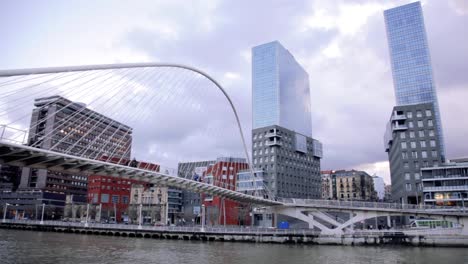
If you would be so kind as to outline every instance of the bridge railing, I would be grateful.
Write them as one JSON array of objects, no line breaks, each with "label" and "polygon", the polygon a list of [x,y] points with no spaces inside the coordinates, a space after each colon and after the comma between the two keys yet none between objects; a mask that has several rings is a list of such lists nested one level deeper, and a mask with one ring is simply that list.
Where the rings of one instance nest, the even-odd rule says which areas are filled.
[{"label": "bridge railing", "polygon": [[[90,228],[114,231],[136,230],[145,231],[192,232],[202,232],[201,226],[160,226],[144,225],[140,226],[131,224],[108,224],[87,222],[87,227],[85,222],[75,222],[53,221],[48,220],[43,222],[43,225],[49,226],[83,228]],[[321,232],[307,229],[281,229],[271,228],[249,227],[235,227],[213,226],[204,226],[204,233],[231,234],[274,234],[279,235],[283,234],[310,235],[317,235]],[[18,224],[41,225],[41,221],[35,220],[24,220],[6,219],[3,223]]]},{"label": "bridge railing", "polygon": [[465,209],[463,207],[455,206],[440,206],[419,204],[417,205],[411,204],[389,203],[378,202],[356,201],[325,200],[311,199],[280,198],[277,199],[277,200],[286,204],[301,205],[313,205],[333,207],[361,208],[391,209],[407,210],[438,211],[444,211],[465,212]]}]

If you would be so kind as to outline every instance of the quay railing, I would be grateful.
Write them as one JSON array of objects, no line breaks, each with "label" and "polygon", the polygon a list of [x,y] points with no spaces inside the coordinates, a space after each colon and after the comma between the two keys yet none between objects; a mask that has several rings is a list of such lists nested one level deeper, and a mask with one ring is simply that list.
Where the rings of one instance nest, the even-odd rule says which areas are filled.
[{"label": "quay railing", "polygon": [[419,211],[447,211],[465,213],[465,208],[458,206],[440,206],[420,204],[416,205],[412,204],[388,203],[378,202],[356,201],[327,200],[309,199],[282,198],[279,198],[276,200],[283,203],[286,205],[313,205],[326,207],[355,208],[384,209],[412,210]]}]

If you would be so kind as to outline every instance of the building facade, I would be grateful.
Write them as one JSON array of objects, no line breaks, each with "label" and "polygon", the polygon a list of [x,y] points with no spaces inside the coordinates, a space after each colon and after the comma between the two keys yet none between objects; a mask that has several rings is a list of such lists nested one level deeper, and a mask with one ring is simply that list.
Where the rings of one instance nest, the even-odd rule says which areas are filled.
[{"label": "building facade", "polygon": [[[186,190],[182,190],[182,217],[187,223],[198,224],[200,223],[201,209],[201,194]],[[208,166],[215,164],[217,160],[205,160],[207,161],[184,162],[178,164],[178,176],[180,177],[202,182]]]},{"label": "building facade", "polygon": [[[73,102],[60,96],[52,96],[44,98],[35,99],[28,136],[28,145],[57,152],[66,153],[93,159],[101,159],[103,155],[109,155],[114,158],[130,160],[130,156],[132,137],[132,128],[89,109],[84,104]],[[75,175],[39,169],[23,168],[19,188],[23,191],[31,190],[86,197],[87,191],[87,175]]]},{"label": "building facade", "polygon": [[377,200],[377,194],[374,187],[374,178],[365,172],[364,171],[350,170],[328,170],[321,172],[322,182],[322,199],[335,200],[352,200],[373,201]]},{"label": "building facade", "polygon": [[387,130],[385,136],[385,149],[389,156],[392,187],[392,196],[395,202],[403,203],[416,204],[422,202],[422,195],[421,168],[437,166],[443,162],[442,151],[437,128],[437,120],[434,115],[434,104],[429,103],[400,106],[395,106],[387,126]]},{"label": "building facade", "polygon": [[322,146],[320,142],[316,140],[283,127],[274,125],[253,130],[253,167],[257,170],[263,170],[264,181],[271,197],[294,198],[302,198],[319,199],[321,196],[320,160],[322,156]]},{"label": "building facade", "polygon": [[131,186],[130,197],[130,205],[127,210],[128,221],[136,224],[140,223],[140,206],[141,208],[141,223],[144,224],[153,225],[157,224],[164,225],[168,224],[167,206],[168,208],[168,188],[159,186],[152,184],[134,184]]},{"label": "building facade", "polygon": [[377,176],[373,175],[375,176],[372,176],[374,185],[374,189],[376,192],[377,198],[379,201],[383,201],[385,197],[385,185],[384,181],[382,177]]},{"label": "building facade", "polygon": [[[250,218],[249,214],[251,210],[250,206],[234,201],[225,199],[220,197],[202,194],[202,203],[206,209],[206,224],[213,225],[248,225],[250,222]],[[248,169],[248,162],[243,158],[219,157],[213,165],[208,166],[203,179],[204,182],[210,184],[231,190],[236,190],[236,186],[237,172]]]},{"label": "building facade", "polygon": [[247,170],[242,170],[237,173],[236,186],[235,191],[250,195],[262,197],[266,198],[268,192],[266,192],[265,183],[263,176],[264,174],[263,170],[254,170],[252,175],[251,169],[245,169]]},{"label": "building facade", "polygon": [[434,118],[437,122],[435,127],[440,145],[441,156],[444,161],[445,157],[445,152],[442,128],[441,118],[433,73],[422,8],[420,2],[415,2],[384,11],[384,15],[387,35],[395,93],[397,107],[399,106],[426,103],[430,103],[434,104]]},{"label": "building facade", "polygon": [[253,164],[255,170],[263,170],[266,189],[270,191],[270,198],[278,197],[291,198],[321,198],[320,160],[322,156],[322,146],[320,142],[312,138],[311,104],[310,99],[309,78],[307,73],[296,60],[292,54],[277,41],[273,41],[252,48],[252,97],[253,121],[252,142]]},{"label": "building facade", "polygon": [[307,73],[295,59],[291,53],[278,42],[272,42],[253,47],[252,52],[252,73],[253,129],[261,128],[273,125],[278,125],[295,131],[308,137],[312,137],[311,106],[310,101],[309,78]]},{"label": "building facade", "polygon": [[448,162],[436,167],[421,168],[423,187],[423,193],[424,203],[427,205],[454,206],[468,206],[464,204],[468,201],[468,159],[464,159],[464,160]]},{"label": "building facade", "polygon": [[337,199],[336,192],[336,177],[332,177],[333,172],[332,170],[328,170],[326,171],[321,171],[321,182],[322,186],[321,193],[322,193],[321,198],[323,199],[330,200]]}]

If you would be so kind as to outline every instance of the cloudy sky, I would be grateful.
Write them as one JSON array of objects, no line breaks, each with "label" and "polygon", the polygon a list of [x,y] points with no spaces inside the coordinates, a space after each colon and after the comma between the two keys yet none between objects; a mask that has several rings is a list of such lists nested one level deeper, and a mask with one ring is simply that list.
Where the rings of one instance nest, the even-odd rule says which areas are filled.
[{"label": "cloudy sky", "polygon": [[[410,1],[363,1],[358,0],[314,1],[128,1],[19,1],[8,0],[0,2],[0,69],[131,62],[173,62],[195,66],[211,74],[228,90],[240,111],[242,122],[247,133],[251,127],[251,47],[278,39],[309,72],[312,108],[313,136],[323,142],[325,155],[322,161],[322,169],[357,168],[381,175],[389,182],[388,162],[383,146],[383,133],[394,102],[394,97],[382,10],[404,4]],[[433,1],[422,1],[444,129],[448,157],[468,156],[468,127],[466,102],[468,95],[468,2],[463,0]],[[145,144],[140,144],[140,151],[155,154],[154,160],[168,156],[165,134],[177,137],[171,142],[183,142],[179,146],[171,145],[172,149],[181,149],[198,140],[188,133],[167,133],[170,129],[180,130],[176,127],[166,127],[164,133],[146,135]],[[239,154],[240,142],[237,136],[229,146]],[[190,125],[206,126],[206,122],[201,120]],[[211,114],[210,119],[217,120],[216,114]]]}]

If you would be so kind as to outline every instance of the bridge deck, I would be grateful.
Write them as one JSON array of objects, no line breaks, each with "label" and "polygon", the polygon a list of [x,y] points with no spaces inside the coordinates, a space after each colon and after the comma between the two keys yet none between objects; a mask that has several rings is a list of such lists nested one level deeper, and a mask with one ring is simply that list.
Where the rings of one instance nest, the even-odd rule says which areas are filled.
[{"label": "bridge deck", "polygon": [[117,164],[94,160],[36,148],[2,141],[0,141],[0,163],[23,167],[27,167],[55,171],[79,174],[91,174],[109,176],[114,176],[122,178],[142,180],[161,185],[189,190],[196,192],[209,194],[237,201],[263,205],[279,205],[283,203],[245,194],[231,190],[209,184],[166,174]]}]

